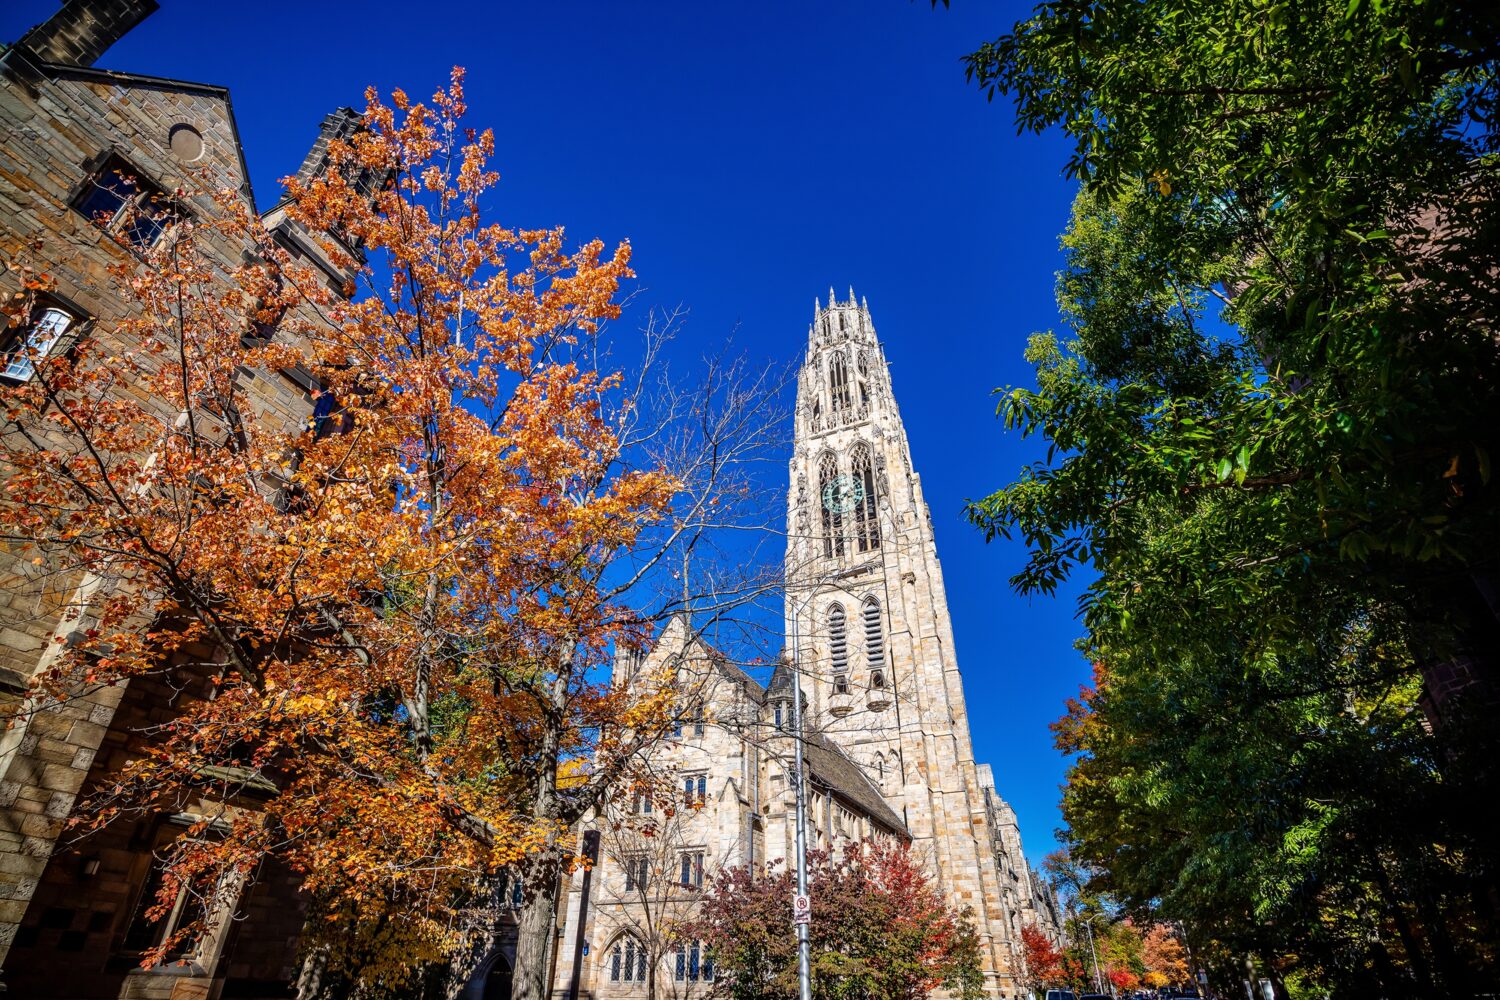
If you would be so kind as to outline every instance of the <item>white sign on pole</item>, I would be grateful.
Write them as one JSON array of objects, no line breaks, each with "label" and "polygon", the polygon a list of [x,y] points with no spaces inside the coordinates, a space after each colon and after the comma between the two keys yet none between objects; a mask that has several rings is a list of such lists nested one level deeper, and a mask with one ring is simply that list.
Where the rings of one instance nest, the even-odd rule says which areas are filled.
[{"label": "white sign on pole", "polygon": [[794,895],[793,905],[794,919],[794,924],[810,924],[811,908],[809,895]]}]

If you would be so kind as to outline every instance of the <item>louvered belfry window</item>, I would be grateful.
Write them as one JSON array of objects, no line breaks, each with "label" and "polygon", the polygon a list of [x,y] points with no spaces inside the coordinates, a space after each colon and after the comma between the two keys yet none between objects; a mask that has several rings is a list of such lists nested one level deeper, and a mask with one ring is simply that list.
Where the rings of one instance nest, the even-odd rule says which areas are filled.
[{"label": "louvered belfry window", "polygon": [[829,642],[832,664],[832,674],[836,677],[847,674],[848,668],[848,653],[845,612],[841,605],[836,604],[830,609],[828,618]]},{"label": "louvered belfry window", "polygon": [[844,353],[841,351],[833,355],[830,367],[831,409],[836,423],[841,415],[850,408],[850,399],[848,366]]},{"label": "louvered belfry window", "polygon": [[882,688],[886,685],[883,670],[885,664],[881,610],[877,601],[873,598],[866,600],[862,608],[862,614],[867,661],[872,687]]}]

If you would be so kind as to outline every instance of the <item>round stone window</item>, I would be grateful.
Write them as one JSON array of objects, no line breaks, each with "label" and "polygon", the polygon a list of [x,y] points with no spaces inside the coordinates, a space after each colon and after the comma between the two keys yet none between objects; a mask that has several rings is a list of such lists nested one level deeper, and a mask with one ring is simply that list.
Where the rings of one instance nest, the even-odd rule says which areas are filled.
[{"label": "round stone window", "polygon": [[178,159],[188,163],[196,161],[203,155],[204,145],[201,133],[189,124],[179,124],[172,127],[169,132],[169,145],[172,152]]}]

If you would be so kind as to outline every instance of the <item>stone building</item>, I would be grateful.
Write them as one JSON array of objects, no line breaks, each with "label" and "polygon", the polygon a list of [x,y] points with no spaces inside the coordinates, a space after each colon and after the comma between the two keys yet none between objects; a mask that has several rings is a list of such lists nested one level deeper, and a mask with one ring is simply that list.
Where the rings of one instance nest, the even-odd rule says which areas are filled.
[{"label": "stone building", "polygon": [[[1034,922],[1054,941],[1062,940],[1056,896],[1026,861],[1014,812],[999,796],[990,765],[976,763],[932,525],[868,307],[850,299],[817,306],[799,379],[787,512],[785,629],[790,657],[800,668],[807,711],[810,843],[826,846],[874,834],[908,839],[954,907],[972,911],[981,940],[987,992],[996,997],[1025,996],[1019,984],[1020,928]],[[663,878],[673,885],[651,901],[637,892],[644,852],[606,842],[581,935],[582,876],[574,880],[556,987],[566,995],[576,974],[580,991],[606,997],[641,993],[652,960],[668,986],[659,996],[686,996],[702,986],[703,958],[687,941],[659,956],[649,944],[646,910],[690,907],[703,869],[783,859],[792,851],[788,672],[783,664],[763,686],[702,643],[678,620],[662,634],[651,657],[680,656],[679,685],[695,699],[689,713],[704,720],[660,754],[660,769],[706,800],[701,809],[676,822],[668,841],[684,862],[653,858],[644,879]]]},{"label": "stone building", "polygon": [[[154,0],[73,0],[0,52],[0,295],[17,291],[21,263],[50,274],[55,282],[26,327],[6,332],[0,391],[34,375],[18,347],[27,340],[43,353],[62,352],[82,336],[128,348],[116,327],[128,309],[107,272],[138,249],[165,239],[184,215],[205,219],[220,211],[211,192],[234,189],[253,209],[254,199],[228,91],[218,86],[98,69],[93,63],[116,41],[156,9]],[[171,965],[142,971],[138,958],[188,917],[189,899],[161,922],[143,917],[160,876],[154,852],[208,812],[201,803],[146,821],[122,821],[75,845],[63,832],[78,797],[132,756],[142,728],[171,719],[184,699],[202,696],[201,679],[186,671],[167,671],[31,713],[0,735],[0,977],[11,997],[287,997],[302,917],[295,885],[288,872],[264,868],[250,885],[226,887],[214,904],[236,915]],[[91,583],[0,549],[0,709],[9,719],[27,696],[30,680],[57,656],[61,608],[89,606]],[[316,385],[304,372],[244,372],[245,388],[259,414],[294,427],[306,426]],[[344,278],[276,206],[261,216],[287,250],[325,269],[330,285],[341,288]],[[328,138],[351,128],[358,116],[346,108],[328,118],[301,170],[322,170]],[[227,267],[240,263],[248,249],[219,236],[210,251]],[[144,224],[124,206],[151,197],[171,207]],[[173,662],[206,661],[208,650],[184,648]],[[255,787],[233,807],[255,809]]]}]

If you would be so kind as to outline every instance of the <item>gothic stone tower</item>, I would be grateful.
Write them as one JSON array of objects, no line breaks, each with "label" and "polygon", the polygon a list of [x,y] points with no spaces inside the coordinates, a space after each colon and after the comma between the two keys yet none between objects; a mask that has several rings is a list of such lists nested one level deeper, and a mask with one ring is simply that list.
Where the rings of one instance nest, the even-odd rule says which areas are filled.
[{"label": "gothic stone tower", "polygon": [[786,626],[806,681],[811,723],[826,732],[864,768],[906,823],[914,844],[952,905],[970,908],[981,938],[988,993],[1012,995],[1012,922],[1004,911],[983,789],[977,772],[942,576],[930,518],[868,308],[851,293],[848,301],[817,305],[799,380],[788,501]]}]

